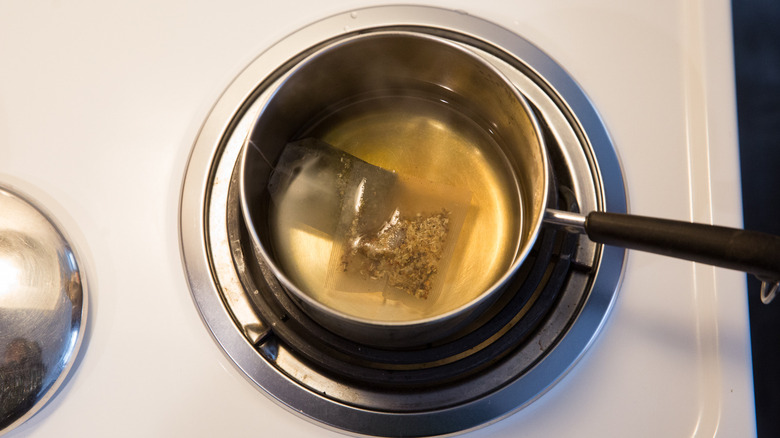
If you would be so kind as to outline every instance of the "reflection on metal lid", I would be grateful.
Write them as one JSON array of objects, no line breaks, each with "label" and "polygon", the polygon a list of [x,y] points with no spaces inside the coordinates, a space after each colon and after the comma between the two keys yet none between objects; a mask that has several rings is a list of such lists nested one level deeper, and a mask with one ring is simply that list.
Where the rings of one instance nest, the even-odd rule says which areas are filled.
[{"label": "reflection on metal lid", "polygon": [[36,413],[57,390],[71,367],[81,342],[86,319],[86,293],[77,259],[70,244],[54,223],[43,213],[26,200],[6,189],[0,188],[0,435],[17,426]]}]

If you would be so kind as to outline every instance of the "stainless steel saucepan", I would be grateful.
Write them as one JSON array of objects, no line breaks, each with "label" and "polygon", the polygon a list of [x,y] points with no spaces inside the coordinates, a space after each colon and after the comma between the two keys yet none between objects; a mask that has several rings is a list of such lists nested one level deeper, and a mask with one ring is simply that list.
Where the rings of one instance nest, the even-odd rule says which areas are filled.
[{"label": "stainless steel saucepan", "polygon": [[[371,32],[323,44],[283,65],[273,85],[275,91],[259,111],[241,156],[240,188],[242,212],[254,246],[290,297],[313,319],[326,328],[356,342],[385,347],[416,347],[446,336],[473,319],[494,302],[522,264],[536,240],[544,221],[584,232],[595,242],[654,252],[753,273],[772,286],[765,288],[765,299],[771,299],[780,278],[780,238],[741,230],[598,212],[584,216],[548,209],[552,184],[543,136],[529,104],[511,83],[489,63],[462,46],[434,36],[408,31]],[[316,256],[331,248],[309,233],[299,239],[280,240],[274,234],[278,228],[268,213],[275,208],[267,187],[275,163],[287,143],[309,133],[314,122],[348,102],[388,93],[420,96],[460,108],[496,140],[497,150],[479,150],[488,162],[500,162],[515,179],[507,198],[508,215],[522,217],[517,228],[505,236],[513,256],[484,288],[430,303],[423,312],[408,312],[386,300],[368,300],[356,307],[335,305],[316,293],[304,277],[321,272],[325,258]],[[403,316],[396,318],[376,317],[392,306]],[[286,257],[284,245],[299,245],[297,258]],[[362,295],[342,296],[341,300],[363,300]]]}]

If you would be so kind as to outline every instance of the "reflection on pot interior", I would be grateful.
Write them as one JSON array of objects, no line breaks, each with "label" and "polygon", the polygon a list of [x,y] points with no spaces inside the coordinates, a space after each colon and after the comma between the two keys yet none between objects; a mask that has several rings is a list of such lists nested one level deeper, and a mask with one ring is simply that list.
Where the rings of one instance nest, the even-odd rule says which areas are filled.
[{"label": "reflection on pot interior", "polygon": [[[392,204],[424,204],[408,211],[410,216],[420,215],[432,217],[443,210],[450,216],[445,244],[452,246],[451,251],[437,259],[438,268],[429,292],[390,286],[373,272],[363,288],[337,287],[329,277],[341,275],[338,271],[347,267],[331,261],[339,251],[341,236],[301,222],[300,218],[314,215],[312,203],[301,203],[301,193],[291,196],[275,196],[269,211],[274,256],[285,273],[300,289],[332,309],[356,317],[382,322],[412,321],[440,315],[470,302],[492,286],[511,266],[521,245],[522,215],[518,184],[497,137],[476,117],[439,97],[419,93],[412,95],[387,92],[382,95],[365,96],[342,104],[317,121],[305,133],[372,165],[391,171],[401,180],[424,181]],[[382,202],[389,202],[389,193],[379,193]],[[389,205],[387,222],[395,208]],[[312,185],[312,190],[323,190]]]}]

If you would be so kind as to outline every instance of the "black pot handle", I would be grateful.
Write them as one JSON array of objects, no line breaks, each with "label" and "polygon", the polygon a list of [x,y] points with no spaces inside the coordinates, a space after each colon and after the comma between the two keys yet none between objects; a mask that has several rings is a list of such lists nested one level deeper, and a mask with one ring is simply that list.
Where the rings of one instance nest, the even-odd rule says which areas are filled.
[{"label": "black pot handle", "polygon": [[586,215],[585,230],[589,238],[595,242],[658,254],[746,272],[753,274],[766,284],[762,289],[762,299],[766,299],[771,292],[769,284],[776,285],[780,277],[780,236],[759,232],[718,226],[623,214],[599,212],[593,212]]},{"label": "black pot handle", "polygon": [[599,243],[658,254],[751,273],[762,281],[761,299],[766,303],[770,302],[780,286],[780,236],[764,233],[711,225],[624,214],[600,212],[592,212],[582,219],[577,219],[577,215],[565,212],[548,211],[546,221],[568,226],[583,227],[585,232],[592,241]]}]

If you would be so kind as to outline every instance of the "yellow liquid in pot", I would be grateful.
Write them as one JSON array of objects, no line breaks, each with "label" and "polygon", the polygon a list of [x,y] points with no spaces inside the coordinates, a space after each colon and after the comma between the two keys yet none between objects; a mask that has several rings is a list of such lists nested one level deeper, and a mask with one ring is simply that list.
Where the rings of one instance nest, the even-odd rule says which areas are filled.
[{"label": "yellow liquid in pot", "polygon": [[470,191],[471,200],[441,291],[435,297],[420,299],[404,293],[360,292],[336,291],[325,287],[333,242],[330,236],[293,223],[289,218],[296,217],[305,206],[279,200],[271,210],[270,226],[273,238],[275,258],[289,279],[305,292],[330,308],[349,315],[378,322],[407,322],[438,316],[467,304],[492,286],[512,265],[519,249],[522,214],[516,179],[495,139],[476,123],[447,104],[418,97],[382,97],[355,103],[335,112],[316,125],[307,135],[316,137],[369,163],[398,173]]}]

